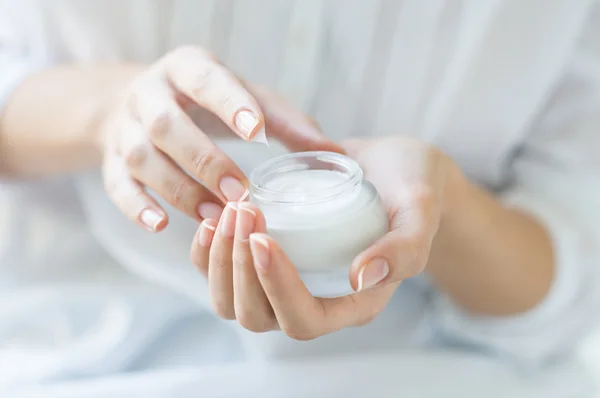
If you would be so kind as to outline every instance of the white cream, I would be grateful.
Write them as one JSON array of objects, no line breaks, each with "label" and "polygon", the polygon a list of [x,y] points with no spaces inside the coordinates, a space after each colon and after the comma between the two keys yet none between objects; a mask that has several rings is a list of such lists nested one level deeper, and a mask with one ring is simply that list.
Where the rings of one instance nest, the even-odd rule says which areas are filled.
[{"label": "white cream", "polygon": [[268,232],[280,245],[297,268],[307,287],[315,296],[329,297],[352,293],[348,278],[349,267],[354,258],[388,230],[388,218],[375,189],[370,183],[362,180],[362,171],[356,163],[346,156],[325,152],[308,152],[281,156],[265,163],[254,170],[251,177],[252,183],[251,200],[259,206],[265,215]]}]

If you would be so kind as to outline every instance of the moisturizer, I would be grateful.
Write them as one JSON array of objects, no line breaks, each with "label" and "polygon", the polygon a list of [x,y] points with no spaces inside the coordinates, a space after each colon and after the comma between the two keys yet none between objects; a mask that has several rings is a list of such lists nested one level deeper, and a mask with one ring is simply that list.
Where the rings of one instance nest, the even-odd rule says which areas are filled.
[{"label": "moisturizer", "polygon": [[313,295],[321,297],[341,296],[352,292],[348,277],[349,267],[356,256],[388,231],[388,220],[386,212],[373,185],[363,179],[363,172],[359,165],[347,156],[328,152],[305,152],[285,155],[272,159],[258,166],[251,174],[250,200],[258,206],[265,216],[268,232],[279,244],[294,264],[307,287]]}]

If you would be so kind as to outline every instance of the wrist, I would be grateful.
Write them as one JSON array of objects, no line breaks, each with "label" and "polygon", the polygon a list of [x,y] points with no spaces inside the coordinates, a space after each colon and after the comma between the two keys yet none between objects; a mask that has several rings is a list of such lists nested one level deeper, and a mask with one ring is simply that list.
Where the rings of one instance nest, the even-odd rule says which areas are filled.
[{"label": "wrist", "polygon": [[86,127],[86,133],[94,149],[103,154],[107,135],[111,128],[113,117],[113,115],[118,107],[116,104],[118,103],[118,96],[114,94],[97,99],[92,103],[90,107],[88,123]]},{"label": "wrist", "polygon": [[442,195],[443,195],[441,216],[440,221],[440,229],[450,229],[454,225],[460,223],[464,212],[462,209],[467,206],[469,193],[472,189],[472,185],[460,168],[453,160],[447,157],[445,169],[446,171]]},{"label": "wrist", "polygon": [[426,271],[435,279],[438,274],[444,275],[448,272],[446,255],[458,241],[461,241],[466,235],[460,230],[465,228],[465,223],[469,222],[467,214],[470,200],[469,197],[473,189],[472,185],[460,168],[452,159],[446,156],[445,161],[444,170],[446,171],[442,193],[442,205],[439,224],[437,232],[432,242]]}]

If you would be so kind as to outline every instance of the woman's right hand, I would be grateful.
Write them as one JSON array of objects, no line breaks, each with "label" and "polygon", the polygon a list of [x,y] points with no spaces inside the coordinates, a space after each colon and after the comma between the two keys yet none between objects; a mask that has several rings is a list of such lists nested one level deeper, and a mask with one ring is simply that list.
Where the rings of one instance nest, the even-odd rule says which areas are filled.
[{"label": "woman's right hand", "polygon": [[190,107],[199,107],[215,116],[232,131],[246,141],[250,141],[267,125],[271,136],[281,141],[293,150],[322,150],[341,151],[340,147],[325,138],[312,121],[266,90],[252,89],[238,79],[209,53],[201,48],[188,46],[180,48],[168,54],[139,75],[123,93],[109,104],[99,122],[100,140],[103,152],[103,174],[106,190],[111,199],[127,217],[146,229],[155,232],[164,229],[168,222],[166,211],[145,191],[149,188],[185,214],[199,221],[207,218],[218,219],[226,202],[235,202],[247,195],[248,182],[242,171],[212,141],[193,121],[186,110]]}]

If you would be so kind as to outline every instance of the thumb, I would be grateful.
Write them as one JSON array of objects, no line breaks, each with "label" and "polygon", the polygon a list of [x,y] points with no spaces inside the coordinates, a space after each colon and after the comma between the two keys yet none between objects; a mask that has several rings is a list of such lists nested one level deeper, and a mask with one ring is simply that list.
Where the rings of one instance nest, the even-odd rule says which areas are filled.
[{"label": "thumb", "polygon": [[302,151],[328,151],[340,153],[344,153],[344,149],[325,136],[318,127],[315,121],[291,105],[285,100],[278,95],[264,88],[260,87],[254,86],[252,92],[263,112],[265,119],[265,127],[269,135],[280,141],[290,150],[295,152]]},{"label": "thumb", "polygon": [[435,232],[419,209],[408,209],[393,217],[390,222],[391,230],[359,255],[352,264],[350,274],[350,280],[354,289],[359,291],[386,284],[399,283],[403,280],[417,275],[422,272],[427,263],[430,249]]}]

